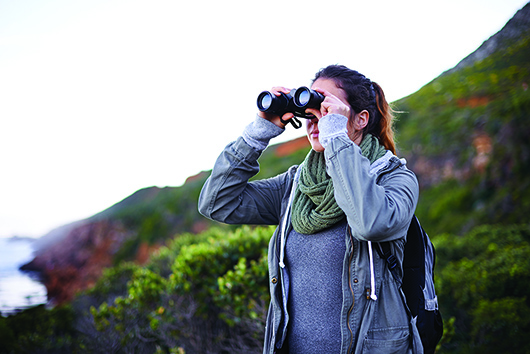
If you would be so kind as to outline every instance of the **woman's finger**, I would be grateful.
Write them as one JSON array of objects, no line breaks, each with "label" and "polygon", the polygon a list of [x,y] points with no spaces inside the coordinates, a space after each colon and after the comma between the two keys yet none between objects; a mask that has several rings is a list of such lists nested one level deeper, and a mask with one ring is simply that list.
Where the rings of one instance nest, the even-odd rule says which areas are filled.
[{"label": "woman's finger", "polygon": [[276,86],[271,89],[271,92],[277,96],[280,96],[281,93],[289,94],[288,93],[292,90],[285,87],[280,86]]}]

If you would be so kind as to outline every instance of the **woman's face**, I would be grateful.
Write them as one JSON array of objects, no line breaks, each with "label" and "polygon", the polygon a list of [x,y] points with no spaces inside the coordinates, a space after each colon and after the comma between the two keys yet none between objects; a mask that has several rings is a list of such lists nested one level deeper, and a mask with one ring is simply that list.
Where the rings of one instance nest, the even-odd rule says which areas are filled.
[{"label": "woman's face", "polygon": [[[310,88],[321,92],[325,91],[332,95],[326,96],[326,100],[334,100],[338,99],[340,102],[348,107],[350,112],[353,113],[353,111],[347,102],[347,95],[345,91],[340,88],[338,88],[334,80],[325,78],[321,79],[317,79]],[[319,133],[318,126],[318,122],[321,117],[328,114],[324,107],[319,110],[313,108],[310,112],[316,116],[312,119],[306,119],[306,128],[309,141],[313,149],[318,152],[324,151],[324,147],[320,143],[318,139]],[[348,124],[348,131],[350,136],[350,124]],[[346,117],[349,119],[352,117]]]}]

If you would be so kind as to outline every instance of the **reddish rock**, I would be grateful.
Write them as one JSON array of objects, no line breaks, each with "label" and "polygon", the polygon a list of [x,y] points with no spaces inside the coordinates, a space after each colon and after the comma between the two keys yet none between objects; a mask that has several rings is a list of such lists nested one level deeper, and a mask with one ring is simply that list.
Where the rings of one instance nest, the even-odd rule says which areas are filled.
[{"label": "reddish rock", "polygon": [[476,96],[468,98],[464,99],[465,98],[458,99],[457,103],[460,108],[471,107],[469,108],[474,108],[482,106],[486,106],[491,100],[491,98],[486,96]]},{"label": "reddish rock", "polygon": [[293,140],[286,142],[278,146],[275,152],[275,156],[282,157],[287,156],[299,150],[305,148],[309,148],[310,144],[306,136],[302,136],[304,137],[297,138]]},{"label": "reddish rock", "polygon": [[146,242],[142,242],[138,248],[135,259],[135,262],[141,265],[146,264],[149,259],[150,255],[155,251],[161,247],[160,245],[150,245]]},{"label": "reddish rock", "polygon": [[63,240],[38,253],[33,261],[22,268],[28,270],[37,270],[42,274],[43,282],[47,289],[49,301],[54,304],[61,304],[71,300],[76,293],[93,285],[101,275],[104,268],[112,266],[114,254],[118,251],[126,237],[126,231],[119,223],[106,221],[97,221],[83,224],[71,230]]}]

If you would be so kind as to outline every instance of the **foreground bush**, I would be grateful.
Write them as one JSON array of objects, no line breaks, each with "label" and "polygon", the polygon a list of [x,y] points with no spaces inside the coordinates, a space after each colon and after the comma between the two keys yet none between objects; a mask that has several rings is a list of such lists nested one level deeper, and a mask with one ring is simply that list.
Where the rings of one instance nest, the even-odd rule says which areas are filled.
[{"label": "foreground bush", "polygon": [[26,310],[14,316],[10,316],[6,318],[0,317],[0,353],[70,353],[83,350],[83,348],[78,341],[78,334],[74,327],[74,313],[71,307],[65,306],[49,310],[44,307],[44,304],[39,306]]},{"label": "foreground bush", "polygon": [[[149,267],[136,269],[128,283],[126,295],[118,297],[111,303],[104,302],[98,307],[92,307],[91,311],[99,334],[97,341],[111,352],[139,352],[146,353],[158,351],[182,350],[188,353],[238,353],[257,352],[261,350],[266,312],[269,300],[266,252],[272,229],[244,227],[230,233],[214,229],[199,235],[201,242],[181,243],[175,252],[168,252],[174,245],[160,251]],[[160,258],[172,262],[171,273],[166,277],[149,269],[168,271],[161,263]]]},{"label": "foreground bush", "polygon": [[445,235],[434,238],[437,252],[437,263],[436,286],[439,293],[440,303],[446,323],[454,323],[452,338],[445,338],[449,341],[443,345],[443,353],[530,353],[530,347],[526,337],[530,330],[530,228],[527,224],[521,226],[484,226],[478,227],[464,237]]}]

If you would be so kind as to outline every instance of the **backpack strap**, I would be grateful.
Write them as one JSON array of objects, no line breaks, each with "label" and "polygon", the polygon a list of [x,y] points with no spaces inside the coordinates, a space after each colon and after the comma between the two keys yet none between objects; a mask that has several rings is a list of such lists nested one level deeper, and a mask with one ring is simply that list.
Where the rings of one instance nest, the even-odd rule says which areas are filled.
[{"label": "backpack strap", "polygon": [[426,281],[426,256],[425,251],[426,243],[430,243],[427,235],[421,226],[415,214],[411,220],[407,233],[406,243],[404,249],[402,268],[403,272],[403,278],[399,279],[397,271],[397,259],[391,254],[389,242],[379,243],[377,249],[382,259],[385,259],[394,278],[401,285],[406,298],[407,304],[413,317],[417,316],[419,309],[425,307],[423,302],[424,296],[423,291]]},{"label": "backpack strap", "polygon": [[406,297],[406,301],[413,317],[417,315],[418,311],[418,306],[421,306],[418,299],[423,297],[422,289],[424,288],[425,280],[425,256],[423,230],[414,214],[411,220],[407,233],[406,243],[404,249],[404,256],[402,266],[403,273],[401,278],[398,273],[397,264],[397,258],[390,252],[390,242],[380,242],[376,248],[381,258],[385,260],[392,275],[397,283],[401,286]]},{"label": "backpack strap", "polygon": [[376,249],[380,257],[385,260],[395,280],[400,284],[402,283],[397,274],[397,268],[396,270],[397,264],[397,258],[391,253],[390,246],[389,242],[381,242],[377,243],[378,247]]}]

